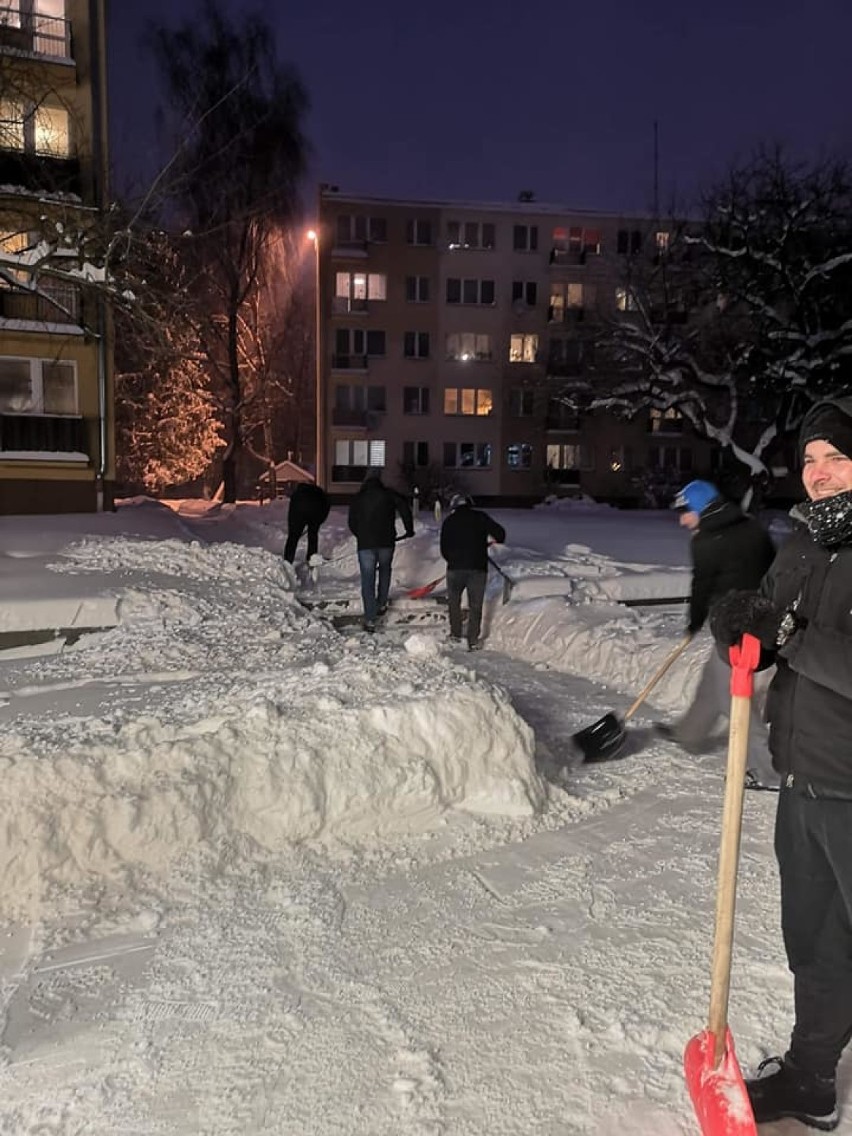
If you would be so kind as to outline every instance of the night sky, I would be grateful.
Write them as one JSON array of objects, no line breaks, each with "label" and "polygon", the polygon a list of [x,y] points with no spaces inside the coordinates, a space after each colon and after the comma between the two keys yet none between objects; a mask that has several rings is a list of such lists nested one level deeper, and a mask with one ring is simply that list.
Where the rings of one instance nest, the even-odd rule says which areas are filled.
[{"label": "night sky", "polygon": [[[345,191],[391,196],[508,201],[527,188],[539,199],[584,208],[644,210],[653,204],[653,121],[659,122],[659,186],[663,209],[675,198],[680,208],[758,145],[782,142],[791,154],[809,158],[830,152],[852,157],[852,0],[489,0],[414,2],[403,0],[263,0],[259,3],[226,0],[231,12],[259,11],[275,26],[279,55],[297,65],[313,101],[308,131],[315,149],[310,182],[331,181]],[[155,69],[142,44],[148,20],[174,23],[198,10],[194,0],[111,0],[109,22],[113,164],[117,189],[139,183],[159,167],[151,109],[160,98]]]}]

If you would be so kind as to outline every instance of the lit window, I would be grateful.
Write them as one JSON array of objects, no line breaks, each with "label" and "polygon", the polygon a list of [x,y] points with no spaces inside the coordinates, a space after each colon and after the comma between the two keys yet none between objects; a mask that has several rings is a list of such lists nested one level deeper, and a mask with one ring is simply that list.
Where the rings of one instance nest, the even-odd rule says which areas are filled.
[{"label": "lit window", "polygon": [[459,361],[490,361],[492,357],[490,336],[485,334],[467,333],[455,333],[446,336],[446,355],[448,360]]},{"label": "lit window", "polygon": [[23,104],[17,101],[5,98],[0,98],[0,148],[7,150],[20,151],[25,150],[24,109]]},{"label": "lit window", "polygon": [[76,365],[72,362],[32,359],[0,358],[0,412],[25,414],[29,413],[43,415],[76,415],[78,411]]},{"label": "lit window", "polygon": [[528,469],[532,467],[533,448],[531,444],[525,443],[508,444],[506,451],[507,466],[511,469]]},{"label": "lit window", "polygon": [[445,388],[444,397],[444,415],[485,416],[492,414],[493,404],[492,390],[484,388]]},{"label": "lit window", "polygon": [[657,231],[655,234],[655,246],[658,252],[666,252],[670,246],[670,233],[667,231]]},{"label": "lit window", "polygon": [[36,108],[34,116],[34,149],[36,154],[64,158],[70,157],[69,115],[64,108],[43,106]]},{"label": "lit window", "polygon": [[623,312],[638,310],[638,304],[635,296],[632,290],[626,287],[617,287],[615,291],[616,309]]},{"label": "lit window", "polygon": [[509,361],[513,363],[535,363],[538,350],[538,334],[512,334],[510,341],[510,348]]},{"label": "lit window", "polygon": [[[0,232],[0,256],[5,261],[6,257],[18,257],[30,247],[30,242],[28,234],[23,232]],[[8,267],[4,264],[3,269],[5,275],[11,276],[22,282],[27,282],[31,273],[26,269],[16,269]],[[0,279],[0,287],[8,287],[7,280]]]}]

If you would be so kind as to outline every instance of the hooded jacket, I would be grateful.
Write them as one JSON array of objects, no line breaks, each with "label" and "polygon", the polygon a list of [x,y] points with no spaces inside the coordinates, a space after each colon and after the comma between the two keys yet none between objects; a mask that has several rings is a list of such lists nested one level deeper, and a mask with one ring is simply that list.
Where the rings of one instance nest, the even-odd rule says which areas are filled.
[{"label": "hooded jacket", "polygon": [[692,537],[691,552],[694,569],[690,599],[688,630],[694,634],[703,626],[713,603],[731,590],[752,590],[758,587],[774,559],[775,549],[769,534],[757,520],[745,514],[737,504],[717,498],[699,514],[699,524]]},{"label": "hooded jacket", "polygon": [[402,495],[385,486],[378,476],[366,479],[350,504],[347,525],[356,538],[358,550],[386,548],[393,548],[396,540],[395,520],[398,513],[402,520],[407,538],[414,535],[412,513],[407,501]]},{"label": "hooded jacket", "polygon": [[[796,603],[796,616],[802,625],[776,654],[776,673],[770,686],[767,705],[773,766],[785,778],[814,783],[819,790],[852,798],[852,543],[829,549],[817,543],[793,508],[794,531],[782,547],[760,591],[783,610]],[[817,413],[831,404],[852,422],[852,398],[839,398],[815,404],[802,421],[803,438]]]}]

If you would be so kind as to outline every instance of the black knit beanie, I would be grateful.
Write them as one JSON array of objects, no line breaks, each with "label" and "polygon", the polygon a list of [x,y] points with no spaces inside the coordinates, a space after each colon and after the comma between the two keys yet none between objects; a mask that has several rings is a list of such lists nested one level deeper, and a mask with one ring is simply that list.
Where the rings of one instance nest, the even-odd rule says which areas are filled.
[{"label": "black knit beanie", "polygon": [[806,415],[801,428],[799,439],[800,457],[803,457],[805,448],[810,441],[823,441],[831,445],[844,456],[852,458],[852,419],[831,402],[824,402],[815,405]]}]

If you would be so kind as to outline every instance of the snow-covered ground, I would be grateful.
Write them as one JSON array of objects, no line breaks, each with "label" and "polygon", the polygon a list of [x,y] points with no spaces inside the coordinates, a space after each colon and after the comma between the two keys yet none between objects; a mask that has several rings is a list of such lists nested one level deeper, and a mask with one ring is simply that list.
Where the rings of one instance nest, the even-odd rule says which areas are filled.
[{"label": "snow-covered ground", "polygon": [[[406,600],[404,591],[443,575],[436,524],[421,514],[416,537],[397,546],[392,623],[372,637],[333,624],[299,602],[279,561],[286,530],[284,506],[164,505],[139,499],[98,517],[3,518],[0,527],[0,1133],[77,1135],[222,1134],[285,1136],[617,1136],[697,1133],[681,1073],[682,1048],[706,1018],[723,753],[696,759],[654,739],[649,725],[685,705],[710,642],[694,642],[631,722],[627,756],[610,764],[578,766],[570,735],[611,709],[621,713],[684,634],[684,605],[630,606],[618,601],[684,597],[689,589],[687,537],[672,513],[625,513],[585,503],[496,512],[509,537],[494,557],[514,583],[508,603],[496,572],[489,588],[486,650],[475,656],[448,644],[444,624],[416,622],[432,601]],[[745,1067],[785,1047],[792,994],[781,947],[771,834],[774,795],[747,793],[731,1008],[731,1023]],[[357,594],[354,544],[337,509],[320,536],[326,565],[301,593],[315,604]],[[795,1132],[792,1121],[765,1131]]]}]

